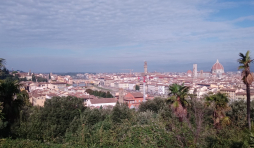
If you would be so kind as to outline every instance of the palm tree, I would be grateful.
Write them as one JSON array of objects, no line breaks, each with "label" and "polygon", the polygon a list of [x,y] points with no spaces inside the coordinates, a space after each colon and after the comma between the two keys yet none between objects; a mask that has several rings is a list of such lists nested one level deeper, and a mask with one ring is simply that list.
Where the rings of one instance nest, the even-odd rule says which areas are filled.
[{"label": "palm tree", "polygon": [[217,129],[218,128],[222,125],[229,124],[230,122],[229,117],[226,116],[225,112],[229,110],[231,108],[227,106],[229,105],[228,104],[229,100],[225,93],[223,94],[219,92],[219,93],[212,95],[211,94],[206,96],[205,98],[206,100],[206,104],[207,106],[211,106],[214,108],[213,117],[214,125]]},{"label": "palm tree", "polygon": [[250,63],[254,62],[253,61],[253,59],[251,59],[250,55],[250,51],[248,50],[245,55],[243,53],[239,53],[240,59],[239,57],[238,62],[240,65],[238,68],[238,70],[242,70],[242,80],[246,86],[247,102],[247,118],[248,122],[249,130],[251,130],[251,126],[250,113],[250,86],[253,81],[253,77],[250,71]]},{"label": "palm tree", "polygon": [[175,83],[171,85],[170,84],[169,89],[170,93],[167,95],[171,96],[170,101],[171,99],[172,103],[171,107],[174,109],[175,113],[176,116],[179,117],[179,120],[182,121],[182,117],[183,118],[187,116],[187,111],[186,107],[188,103],[185,99],[185,98],[188,94],[189,90],[189,87],[185,86],[184,87],[184,83],[180,85],[179,85]]}]

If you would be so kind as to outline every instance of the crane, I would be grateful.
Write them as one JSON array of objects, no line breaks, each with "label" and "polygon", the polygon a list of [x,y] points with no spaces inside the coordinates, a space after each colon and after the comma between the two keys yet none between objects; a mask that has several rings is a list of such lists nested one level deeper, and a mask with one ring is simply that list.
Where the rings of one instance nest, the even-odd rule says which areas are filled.
[{"label": "crane", "polygon": [[120,69],[123,70],[130,70],[130,75],[133,70],[134,69]]}]

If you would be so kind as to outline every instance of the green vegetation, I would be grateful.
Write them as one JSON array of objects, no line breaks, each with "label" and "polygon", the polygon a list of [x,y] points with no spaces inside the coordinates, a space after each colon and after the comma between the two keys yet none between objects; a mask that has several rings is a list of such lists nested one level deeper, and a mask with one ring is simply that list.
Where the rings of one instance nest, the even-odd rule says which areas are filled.
[{"label": "green vegetation", "polygon": [[[189,105],[185,107],[188,111],[188,115],[185,120],[179,122],[179,117],[177,117],[172,109],[171,103],[167,103],[167,99],[161,98],[157,98],[148,101],[141,104],[138,111],[130,109],[124,104],[117,104],[112,110],[108,109],[95,109],[85,108],[82,104],[83,100],[73,97],[54,97],[50,100],[46,100],[45,107],[34,107],[30,106],[28,110],[22,109],[21,114],[23,117],[11,125],[9,139],[7,135],[5,138],[0,140],[0,147],[173,147],[249,147],[251,143],[248,139],[249,135],[254,132],[246,132],[247,121],[237,117],[246,117],[246,113],[243,109],[246,104],[242,101],[228,105],[228,103],[220,103],[208,106],[207,103],[204,103],[188,100]],[[233,121],[218,128],[214,128],[213,116],[214,110],[218,104],[226,104],[233,109],[225,111],[225,115]],[[211,104],[217,102],[211,101]],[[251,111],[254,112],[254,107]],[[1,131],[1,136],[4,137]]]},{"label": "green vegetation", "polygon": [[94,85],[92,86],[103,91],[110,91],[112,90],[108,89],[102,87],[96,86],[98,85]]},{"label": "green vegetation", "polygon": [[184,84],[180,85],[176,84],[172,84],[169,88],[170,93],[169,94],[170,97],[169,100],[172,104],[171,106],[174,111],[175,115],[180,118],[179,119],[179,120],[183,120],[183,118],[186,118],[187,114],[187,108],[188,103],[185,98],[188,95],[189,87],[184,86]]},{"label": "green vegetation", "polygon": [[32,76],[32,81],[34,82],[38,81],[36,82],[47,82],[49,81],[45,78],[40,77],[33,75]]},{"label": "green vegetation", "polygon": [[230,120],[229,117],[226,116],[226,111],[230,110],[230,107],[229,109],[228,104],[229,100],[226,95],[221,93],[216,93],[218,94],[211,95],[207,95],[206,98],[206,104],[214,109],[213,114],[213,119],[215,128],[221,128],[219,127],[224,126],[230,124]]},{"label": "green vegetation", "polygon": [[17,75],[13,76],[14,75],[9,74],[9,70],[4,67],[0,69],[0,78],[1,80],[6,79],[20,80],[19,79]]},{"label": "green vegetation", "polygon": [[107,92],[101,91],[96,91],[98,90],[93,91],[92,89],[87,89],[86,91],[88,94],[100,97],[105,98],[113,98],[113,96],[108,90]]},{"label": "green vegetation", "polygon": [[140,90],[140,86],[139,85],[135,85],[135,90]]}]

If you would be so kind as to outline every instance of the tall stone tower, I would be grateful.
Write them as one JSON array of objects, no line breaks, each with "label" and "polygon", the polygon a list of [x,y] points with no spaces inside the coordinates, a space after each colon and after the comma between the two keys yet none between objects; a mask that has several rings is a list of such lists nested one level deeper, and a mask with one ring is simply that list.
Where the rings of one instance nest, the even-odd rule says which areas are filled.
[{"label": "tall stone tower", "polygon": [[119,93],[119,102],[120,104],[124,103],[124,97],[123,90],[124,89],[120,88]]},{"label": "tall stone tower", "polygon": [[147,62],[145,60],[144,65],[144,73],[147,74]]},{"label": "tall stone tower", "polygon": [[193,78],[197,78],[197,64],[193,64]]},{"label": "tall stone tower", "polygon": [[200,77],[203,78],[203,70],[200,70]]}]

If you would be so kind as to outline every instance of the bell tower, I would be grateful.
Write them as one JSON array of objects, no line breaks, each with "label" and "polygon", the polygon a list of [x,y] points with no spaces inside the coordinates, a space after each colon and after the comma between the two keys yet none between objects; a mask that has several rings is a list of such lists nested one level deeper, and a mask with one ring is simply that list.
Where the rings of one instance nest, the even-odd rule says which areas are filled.
[{"label": "bell tower", "polygon": [[145,60],[144,65],[144,73],[147,74],[147,62]]}]

